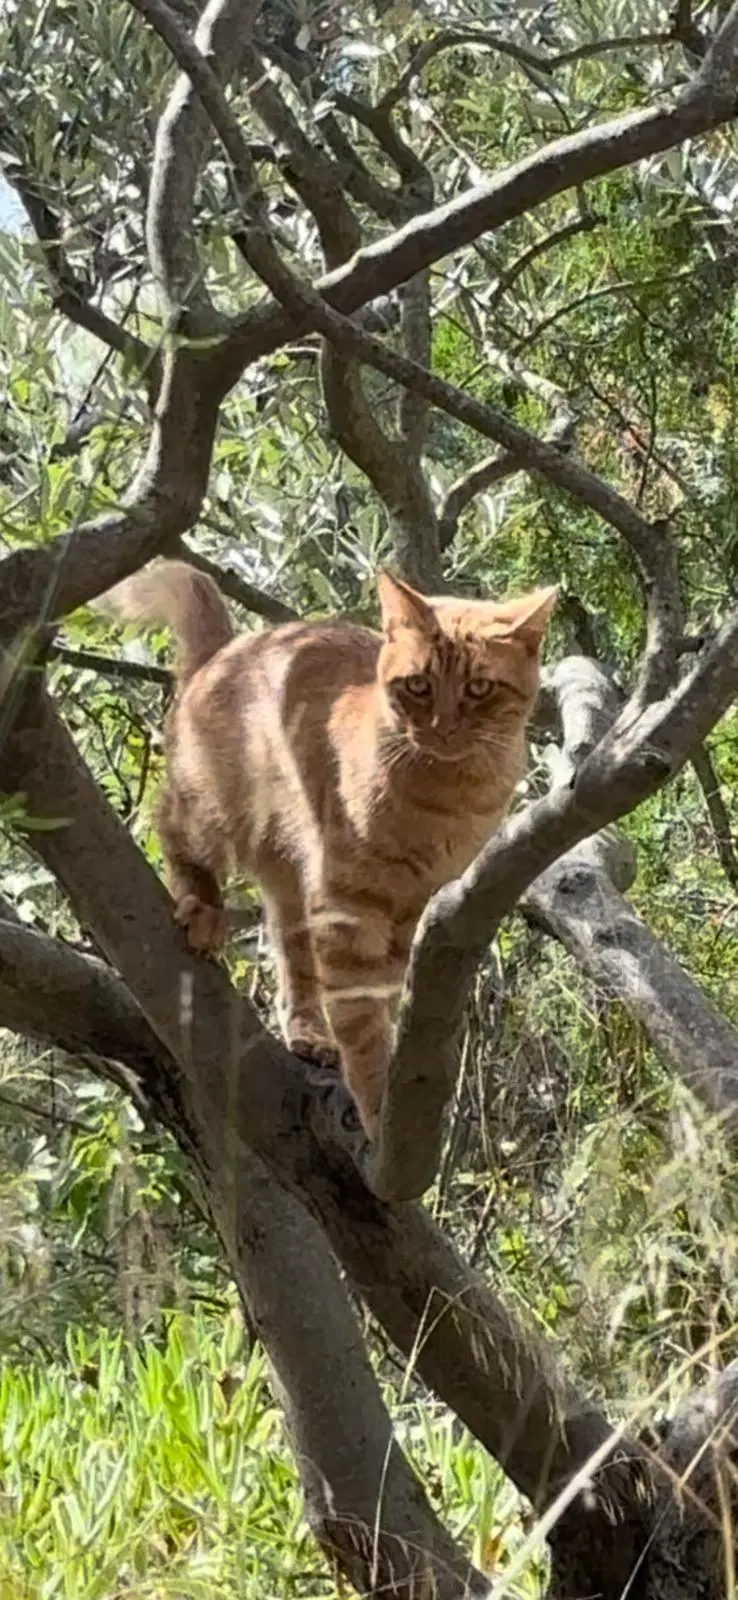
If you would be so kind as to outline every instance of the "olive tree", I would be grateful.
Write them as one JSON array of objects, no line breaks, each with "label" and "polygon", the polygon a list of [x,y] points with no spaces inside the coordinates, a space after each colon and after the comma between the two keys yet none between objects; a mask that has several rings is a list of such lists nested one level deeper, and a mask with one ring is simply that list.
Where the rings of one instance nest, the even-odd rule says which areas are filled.
[{"label": "olive tree", "polygon": [[[681,218],[680,197],[710,211],[698,166],[706,149],[732,179],[738,64],[738,6],[651,8],[653,26],[608,35],[603,16],[588,35],[574,6],[552,21],[544,7],[497,6],[489,28],[464,8],[376,8],[370,19],[343,6],[138,0],[31,8],[15,0],[2,16],[6,70],[0,113],[5,171],[33,230],[27,260],[41,378],[50,377],[42,329],[71,324],[103,349],[91,400],[63,427],[43,465],[19,458],[24,396],[5,405],[7,550],[0,566],[2,788],[88,939],[84,949],[26,924],[6,898],[0,922],[0,1024],[52,1044],[114,1079],[173,1135],[187,1159],[283,1399],[314,1533],[361,1593],[456,1596],[490,1589],[438,1519],[394,1436],[353,1309],[350,1285],[399,1349],[533,1502],[552,1555],[551,1595],[716,1596],[726,1589],[735,1373],[728,1367],[653,1439],[635,1416],[617,1425],[578,1387],[555,1354],[465,1262],[419,1201],[436,1179],[469,988],[501,922],[516,906],[618,997],[691,1092],[731,1123],[738,1093],[738,1034],[625,901],[634,855],[613,826],[693,762],[705,789],[726,872],[737,876],[728,826],[704,742],[738,694],[738,618],[724,566],[716,614],[694,630],[705,504],[659,510],[646,493],[656,442],[618,419],[641,468],[592,471],[594,401],[583,398],[584,355],[535,357],[562,304],[537,310],[563,243],[614,227],[644,185]],[[80,649],[64,620],[154,557],[176,555],[211,573],[237,607],[270,622],[339,602],[335,567],[355,539],[347,604],[365,615],[369,569],[378,552],[427,592],[476,581],[474,518],[485,495],[522,477],[598,531],[597,561],[619,560],[641,640],[613,677],[571,583],[565,596],[575,644],[546,673],[535,726],[549,741],[549,772],[463,876],[431,901],[414,943],[376,1144],[367,1144],[347,1092],[335,1076],[293,1059],[225,968],[188,952],[161,882],[92,774],[58,693],[59,665],[167,685],[163,667],[94,650],[94,620]],[[309,532],[286,595],[252,520],[261,485],[247,458],[255,418],[281,403],[315,424],[316,504],[294,507]],[[673,311],[708,266],[693,223],[684,259],[654,292]],[[465,152],[467,125],[483,106],[500,131],[489,176]],[[729,294],[734,266],[722,212],[713,206],[709,286]],[[479,358],[463,387],[449,381],[452,330]],[[660,156],[677,151],[683,165],[675,178]],[[12,339],[13,294],[2,311]]]}]

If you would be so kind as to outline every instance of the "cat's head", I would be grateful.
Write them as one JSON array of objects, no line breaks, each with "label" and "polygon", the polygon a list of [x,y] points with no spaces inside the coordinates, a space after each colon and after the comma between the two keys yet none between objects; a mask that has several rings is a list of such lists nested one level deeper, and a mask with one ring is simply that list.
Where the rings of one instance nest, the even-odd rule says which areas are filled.
[{"label": "cat's head", "polygon": [[387,573],[379,573],[377,581],[384,639],[376,670],[392,725],[417,748],[440,759],[457,761],[486,747],[492,757],[528,718],[536,696],[539,679],[539,652],[557,595],[556,587],[541,588],[517,598],[497,602],[422,596],[403,581]]}]

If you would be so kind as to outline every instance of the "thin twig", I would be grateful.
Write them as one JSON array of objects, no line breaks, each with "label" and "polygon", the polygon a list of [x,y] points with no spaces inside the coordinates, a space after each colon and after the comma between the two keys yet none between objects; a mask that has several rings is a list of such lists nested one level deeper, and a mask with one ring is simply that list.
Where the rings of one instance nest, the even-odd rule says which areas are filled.
[{"label": "thin twig", "polygon": [[716,850],[726,876],[734,889],[738,889],[738,862],[733,841],[733,831],[730,818],[722,796],[719,782],[708,747],[702,744],[693,754],[691,763],[700,786],[712,826]]},{"label": "thin twig", "polygon": [[611,52],[666,45],[673,42],[672,32],[656,31],[587,42],[569,50],[549,55],[530,49],[490,31],[475,28],[443,30],[420,46],[398,80],[385,93],[378,104],[379,109],[386,112],[394,107],[426,65],[440,54],[448,50],[468,46],[491,50],[506,56],[523,67],[548,75],[562,67],[574,64],[578,61]]},{"label": "thin twig", "polygon": [[171,673],[165,669],[154,664],[141,663],[106,656],[87,650],[80,650],[55,642],[49,647],[48,656],[67,665],[115,679],[137,682],[147,682],[170,688],[173,682]]}]

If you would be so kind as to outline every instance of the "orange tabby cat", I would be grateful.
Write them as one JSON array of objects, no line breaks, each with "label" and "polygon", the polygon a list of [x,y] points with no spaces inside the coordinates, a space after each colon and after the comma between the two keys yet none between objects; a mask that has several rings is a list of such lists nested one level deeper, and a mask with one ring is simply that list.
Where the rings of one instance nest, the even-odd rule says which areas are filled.
[{"label": "orange tabby cat", "polygon": [[178,691],[167,731],[168,782],[157,817],[176,913],[194,951],[214,951],[226,935],[221,886],[232,866],[246,871],[260,886],[277,963],[280,1022],[287,1044],[299,1055],[327,1062],[337,1053],[367,1132],[375,1129],[391,1046],[391,1003],[401,986],[414,930],[430,894],[466,867],[504,816],[524,766],[524,730],[538,687],[538,653],[557,591],[548,588],[503,603],[422,596],[388,573],[378,577],[382,635],[346,622],[292,623],[235,638],[216,585],[184,563],[165,561],[120,586],[109,598],[120,615],[171,626],[179,643]]}]

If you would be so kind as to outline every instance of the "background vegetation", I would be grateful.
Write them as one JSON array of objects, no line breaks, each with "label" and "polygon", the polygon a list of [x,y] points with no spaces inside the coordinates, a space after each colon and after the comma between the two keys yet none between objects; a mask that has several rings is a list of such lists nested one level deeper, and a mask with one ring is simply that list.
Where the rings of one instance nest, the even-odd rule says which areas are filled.
[{"label": "background vegetation", "polygon": [[[1,1600],[112,1600],[112,1596],[334,1596],[337,1584],[302,1525],[297,1479],[267,1373],[175,1144],[81,1062],[3,1034],[0,1040],[0,1589]],[[737,1356],[738,1187],[733,1155],[721,1132],[668,1071],[626,1010],[591,983],[562,949],[517,915],[505,923],[474,994],[445,1161],[428,1202],[472,1260],[553,1335],[588,1388],[617,1406],[642,1398],[653,1415],[668,1409],[708,1364]],[[738,144],[731,128],[556,199],[432,269],[433,364],[438,373],[543,434],[551,423],[549,381],[575,422],[576,450],[649,516],[677,518],[689,636],[709,630],[737,594]],[[0,196],[0,545],[36,544],[119,499],[149,424],[131,362],[65,315],[64,286],[11,191],[32,171],[32,199],[57,217],[66,273],[131,333],[158,339],[157,308],[143,248],[142,218],[155,120],[172,75],[164,49],[122,0],[8,0],[0,18],[0,150],[8,186]],[[469,41],[437,55],[409,86],[400,121],[443,199],[562,133],[633,108],[680,82],[695,63],[683,43],[665,42],[675,15],[657,0],[516,5],[492,0],[447,5],[305,6],[285,0],[266,11],[266,29],[285,51],[319,45],[322,77],[311,115],[328,115],[336,91],[377,100],[407,64],[413,46],[442,27],[491,29],[529,49],[576,56],[547,74]],[[321,394],[315,341],[307,338],[252,366],[224,403],[207,501],[188,542],[200,555],[302,614],[373,617],[372,570],[392,553],[386,510],[363,474],[335,445]],[[551,580],[563,589],[548,654],[593,653],[625,686],[642,642],[641,592],[621,545],[591,511],[519,472],[489,486],[466,506],[443,560],[449,585],[491,594]],[[738,1025],[738,867],[732,844],[738,776],[738,719],[730,712],[712,736],[707,777],[691,768],[623,825],[638,854],[632,904],[729,1020]],[[59,630],[50,682],[67,724],[106,794],[152,862],[159,864],[151,820],[168,686],[149,670],[166,665],[165,641],[129,638],[84,608]],[[501,1577],[529,1527],[528,1513],[499,1470],[378,1337],[373,1358],[432,1499],[484,1569]],[[34,822],[18,799],[0,812],[2,889],[24,920],[89,951],[92,940],[32,852]],[[229,312],[260,294],[235,245],[224,170],[215,158],[198,197],[197,229],[208,238],[211,294]],[[432,412],[424,456],[436,504],[483,453],[480,439]],[[279,243],[296,268],[319,275],[319,241],[276,166],[262,173]],[[231,967],[269,1016],[273,971],[259,929],[245,918]],[[396,393],[374,372],[365,381],[377,416],[393,415]],[[544,1558],[535,1554],[510,1594],[541,1594]],[[579,47],[632,34],[664,37],[598,54]],[[389,167],[357,130],[358,147],[383,183]],[[245,100],[236,102],[252,140],[264,135]],[[243,628],[264,626],[257,608],[234,607]]]}]

